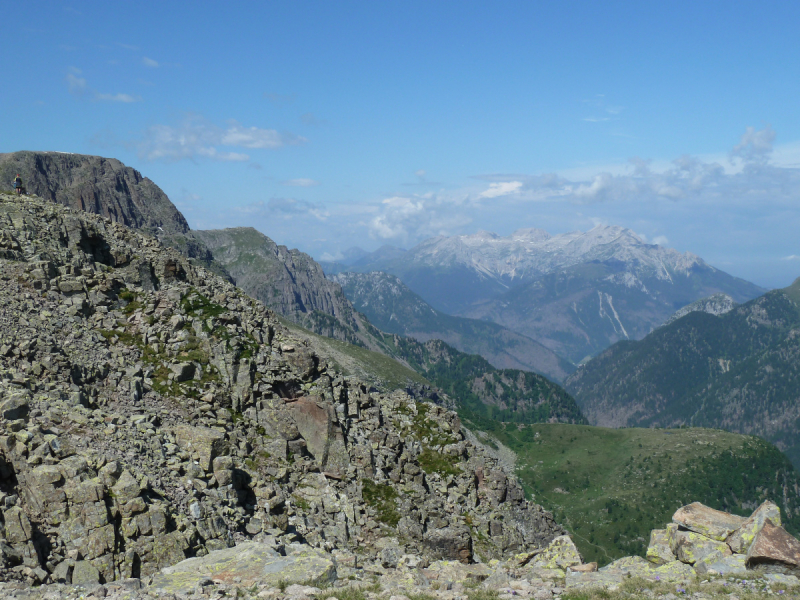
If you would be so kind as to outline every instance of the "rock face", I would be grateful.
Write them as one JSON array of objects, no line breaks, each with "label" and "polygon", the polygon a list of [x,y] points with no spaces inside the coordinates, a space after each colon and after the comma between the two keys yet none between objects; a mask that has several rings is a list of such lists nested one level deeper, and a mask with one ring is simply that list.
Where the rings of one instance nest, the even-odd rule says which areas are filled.
[{"label": "rock face", "polygon": [[377,392],[369,382],[339,374],[329,360],[292,335],[261,303],[152,238],[106,218],[41,200],[0,195],[0,407],[0,467],[3,533],[0,579],[39,581],[110,581],[152,575],[162,568],[251,540],[284,549],[296,541],[340,555],[342,560],[377,560],[389,536],[401,556],[462,561],[497,558],[542,547],[564,532],[542,508],[525,500],[521,485],[478,445],[466,440],[457,415],[433,404],[416,402],[404,392]]},{"label": "rock face", "polygon": [[338,284],[326,278],[319,264],[306,254],[280,245],[251,227],[218,230],[192,231],[193,235],[210,249],[214,257],[232,276],[237,286],[273,310],[295,322],[319,334],[350,342],[360,341],[369,347],[374,345],[367,326],[344,295]]},{"label": "rock face", "polygon": [[21,174],[28,193],[59,204],[103,216],[132,228],[145,230],[155,235],[160,228],[167,234],[186,234],[189,230],[188,222],[158,186],[135,170],[124,165],[119,160],[94,156],[55,152],[21,152],[0,154],[0,189],[12,179],[17,172]]}]

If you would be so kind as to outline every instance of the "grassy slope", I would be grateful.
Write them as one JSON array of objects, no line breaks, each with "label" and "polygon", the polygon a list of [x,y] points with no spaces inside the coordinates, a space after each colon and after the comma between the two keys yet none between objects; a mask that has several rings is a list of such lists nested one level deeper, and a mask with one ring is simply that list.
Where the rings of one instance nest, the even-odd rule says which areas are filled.
[{"label": "grassy slope", "polygon": [[556,520],[568,528],[585,559],[605,563],[625,555],[644,555],[651,529],[664,527],[678,507],[696,501],[738,514],[747,515],[764,499],[771,499],[781,506],[785,527],[794,534],[800,533],[800,477],[787,458],[773,446],[757,438],[708,429],[609,429],[579,425],[557,424],[515,425],[497,426],[492,434],[518,453],[518,474],[535,501],[555,512]]}]

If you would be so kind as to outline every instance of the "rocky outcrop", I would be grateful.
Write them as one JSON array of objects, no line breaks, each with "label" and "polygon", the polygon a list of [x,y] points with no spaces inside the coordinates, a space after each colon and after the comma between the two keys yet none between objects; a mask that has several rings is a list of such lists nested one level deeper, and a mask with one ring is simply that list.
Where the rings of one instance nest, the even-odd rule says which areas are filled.
[{"label": "rocky outcrop", "polygon": [[103,157],[59,152],[39,152],[21,151],[0,155],[0,190],[4,184],[12,181],[16,172],[21,174],[28,193],[59,204],[103,216],[132,228],[145,230],[154,235],[161,231],[166,234],[186,234],[189,230],[188,222],[159,187],[149,179],[117,160]]},{"label": "rocky outcrop", "polygon": [[457,415],[433,404],[418,403],[403,392],[377,392],[368,382],[342,375],[326,357],[314,352],[256,300],[152,238],[109,219],[37,199],[0,196],[0,484],[3,515],[0,579],[28,582],[108,582],[148,577],[165,567],[249,541],[271,544],[281,554],[296,541],[335,554],[338,564],[392,563],[387,547],[412,561],[493,559],[542,548],[563,532],[548,512],[526,500],[518,481],[464,435]]},{"label": "rocky outcrop", "polygon": [[[673,521],[664,530],[653,530],[645,560],[638,557],[622,558],[594,572],[587,573],[574,570],[567,573],[567,588],[604,587],[618,587],[629,577],[637,577],[652,581],[667,581],[687,585],[698,576],[706,578],[737,576],[741,577],[778,576],[773,581],[783,584],[799,585],[800,581],[796,579],[800,562],[800,543],[780,526],[779,508],[773,503],[766,500],[750,517],[746,518],[715,510],[696,502],[678,509],[673,517]],[[780,579],[787,575],[792,577]]]},{"label": "rocky outcrop", "polygon": [[359,341],[368,346],[374,345],[361,319],[343,293],[340,285],[326,278],[321,267],[310,256],[297,250],[278,245],[274,241],[252,228],[242,227],[219,230],[193,231],[192,235],[208,247],[213,254],[215,260],[230,273],[237,286],[276,312],[317,333],[349,342]]},{"label": "rocky outcrop", "polygon": [[668,325],[677,320],[692,312],[702,312],[713,315],[720,315],[731,311],[738,305],[731,296],[723,293],[718,293],[691,303],[675,312],[670,318],[666,320],[662,326]]}]

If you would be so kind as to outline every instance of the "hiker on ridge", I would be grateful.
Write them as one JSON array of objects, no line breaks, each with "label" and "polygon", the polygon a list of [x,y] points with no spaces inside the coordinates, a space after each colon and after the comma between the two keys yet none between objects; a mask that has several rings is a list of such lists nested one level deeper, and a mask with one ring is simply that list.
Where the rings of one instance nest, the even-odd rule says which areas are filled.
[{"label": "hiker on ridge", "polygon": [[22,180],[20,174],[17,174],[14,180],[14,184],[15,192],[18,196],[22,194],[23,187]]}]

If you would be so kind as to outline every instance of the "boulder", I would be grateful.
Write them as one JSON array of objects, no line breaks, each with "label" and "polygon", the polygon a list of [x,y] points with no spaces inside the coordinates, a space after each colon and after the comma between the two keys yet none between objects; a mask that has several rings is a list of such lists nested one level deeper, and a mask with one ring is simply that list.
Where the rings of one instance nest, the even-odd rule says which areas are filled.
[{"label": "boulder", "polygon": [[719,553],[713,553],[694,563],[694,567],[697,573],[703,575],[710,575],[733,576],[743,577],[747,576],[746,561],[746,557],[740,554],[728,555],[723,555]]},{"label": "boulder", "polygon": [[91,562],[84,560],[76,562],[72,571],[72,579],[71,581],[73,585],[85,585],[100,584],[100,572]]},{"label": "boulder", "polygon": [[790,575],[800,575],[800,542],[781,527],[774,526],[767,520],[756,536],[746,555],[747,568],[769,573],[780,573]]},{"label": "boulder", "polygon": [[657,529],[651,531],[650,542],[647,549],[646,555],[646,559],[650,562],[656,565],[661,565],[675,560],[675,555],[670,547],[669,534],[666,529],[661,530]]},{"label": "boulder", "polygon": [[780,508],[770,501],[764,501],[741,526],[741,527],[728,538],[727,542],[733,553],[746,554],[750,546],[758,533],[763,527],[766,522],[770,522],[774,526],[781,527]]},{"label": "boulder", "polygon": [[567,572],[586,573],[594,572],[598,570],[598,566],[597,562],[591,562],[584,564],[571,566],[567,568]]},{"label": "boulder", "polygon": [[139,483],[127,469],[125,469],[116,484],[112,488],[113,497],[122,503],[127,502],[132,499],[139,496],[141,490]]},{"label": "boulder", "polygon": [[466,527],[452,526],[440,529],[435,529],[425,532],[423,539],[425,546],[429,548],[434,556],[448,560],[457,560],[466,564],[472,561],[472,540],[469,531]]},{"label": "boulder", "polygon": [[683,582],[691,580],[696,576],[696,572],[691,565],[676,560],[653,569],[653,576],[661,581],[670,582]]},{"label": "boulder", "polygon": [[188,362],[179,363],[170,365],[170,368],[175,376],[175,380],[179,382],[185,382],[193,379],[195,374],[195,364]]},{"label": "boulder", "polygon": [[599,588],[613,588],[622,584],[627,577],[621,574],[598,571],[594,572],[582,572],[574,571],[570,568],[566,574],[566,582],[565,587],[569,590],[575,590]]},{"label": "boulder", "polygon": [[653,564],[639,556],[631,556],[618,559],[607,565],[601,568],[598,572],[607,574],[646,578],[652,576],[654,569]]},{"label": "boulder", "polygon": [[5,420],[10,421],[26,418],[30,409],[29,402],[29,397],[25,394],[15,394],[0,403],[0,414]]},{"label": "boulder", "polygon": [[336,567],[330,556],[318,549],[298,544],[291,544],[286,547],[286,556],[282,556],[269,545],[255,542],[247,542],[235,547],[211,552],[205,556],[188,559],[166,568],[154,576],[151,589],[164,594],[189,594],[204,581],[210,579],[217,583],[234,584],[245,587],[261,584],[276,586],[280,583],[322,585],[332,583],[336,578]]},{"label": "boulder", "polygon": [[714,553],[724,556],[732,554],[730,549],[726,543],[717,541],[691,531],[678,531],[676,534],[676,556],[682,563],[693,564]]},{"label": "boulder", "polygon": [[555,538],[545,549],[530,560],[528,567],[533,569],[535,573],[540,573],[540,576],[545,574],[540,571],[552,571],[556,573],[560,573],[560,577],[563,577],[567,568],[582,565],[583,561],[576,547],[570,537],[566,535],[562,535]]},{"label": "boulder", "polygon": [[213,458],[226,454],[228,444],[225,439],[225,434],[215,429],[203,427],[194,427],[186,425],[180,425],[175,428],[175,436],[177,445],[182,449],[190,453],[197,452],[199,455],[199,462],[202,469],[207,472],[211,470]]},{"label": "boulder", "polygon": [[677,524],[689,530],[718,541],[724,541],[734,532],[742,526],[746,518],[710,508],[698,502],[694,502],[677,510],[672,519]]},{"label": "boulder", "polygon": [[349,455],[344,443],[344,437],[334,409],[330,404],[326,404],[320,396],[310,396],[301,398],[287,405],[299,432],[305,441],[307,449],[325,471],[340,475],[345,472],[349,463]]}]

